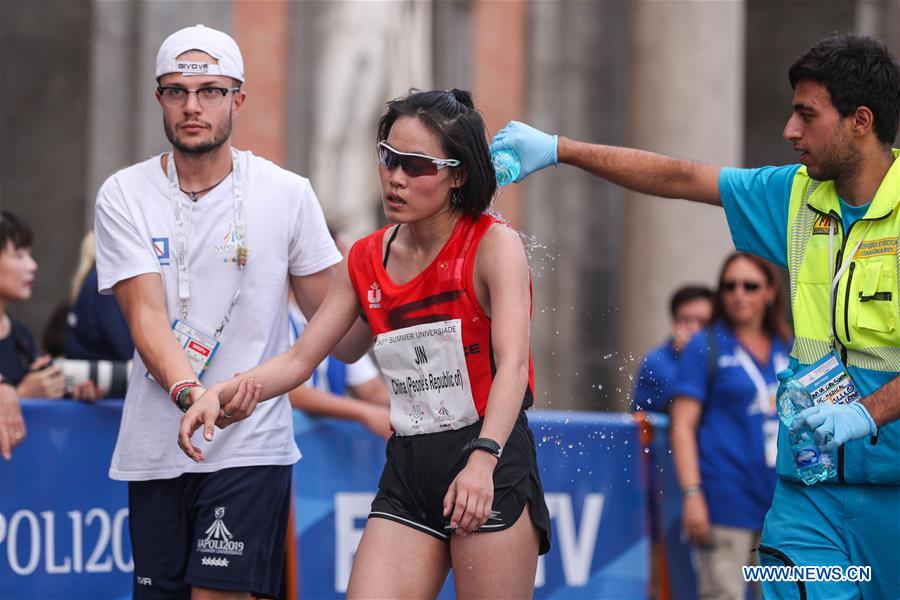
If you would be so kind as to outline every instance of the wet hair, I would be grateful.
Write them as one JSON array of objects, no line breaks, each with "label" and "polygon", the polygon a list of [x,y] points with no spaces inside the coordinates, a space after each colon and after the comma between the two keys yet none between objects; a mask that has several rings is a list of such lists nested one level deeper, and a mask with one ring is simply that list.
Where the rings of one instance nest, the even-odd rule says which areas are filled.
[{"label": "wet hair", "polygon": [[10,241],[15,249],[31,248],[33,237],[32,232],[28,225],[11,213],[0,209],[0,252],[4,251]]},{"label": "wet hair", "polygon": [[843,117],[850,116],[859,106],[866,106],[872,111],[874,119],[873,128],[880,141],[885,144],[891,144],[896,137],[900,120],[900,67],[883,42],[864,35],[854,34],[835,34],[821,40],[797,59],[789,69],[789,79],[793,89],[802,80],[815,81],[825,86],[838,113]]},{"label": "wet hair", "polygon": [[458,89],[425,91],[411,89],[407,96],[388,102],[386,113],[380,118],[377,131],[378,141],[385,141],[397,119],[401,117],[414,117],[419,119],[437,138],[447,158],[459,160],[460,166],[452,168],[464,170],[466,177],[465,182],[456,192],[452,201],[453,208],[473,217],[481,214],[488,208],[496,188],[496,178],[488,147],[485,123],[480,113],[475,109],[470,92]]},{"label": "wet hair", "polygon": [[691,285],[678,288],[672,295],[670,301],[670,315],[674,319],[679,308],[685,304],[698,299],[706,300],[713,304],[714,300],[714,294],[712,290],[704,286]]},{"label": "wet hair", "polygon": [[767,307],[763,322],[763,326],[770,335],[776,336],[787,342],[792,338],[792,331],[786,320],[785,294],[778,275],[775,269],[770,263],[755,255],[743,252],[734,252],[726,258],[720,270],[714,303],[713,320],[725,322],[729,327],[733,327],[733,322],[725,310],[723,298],[724,294],[723,287],[724,275],[731,264],[739,259],[745,259],[752,263],[764,274],[767,284],[775,290],[775,296],[771,305]]}]

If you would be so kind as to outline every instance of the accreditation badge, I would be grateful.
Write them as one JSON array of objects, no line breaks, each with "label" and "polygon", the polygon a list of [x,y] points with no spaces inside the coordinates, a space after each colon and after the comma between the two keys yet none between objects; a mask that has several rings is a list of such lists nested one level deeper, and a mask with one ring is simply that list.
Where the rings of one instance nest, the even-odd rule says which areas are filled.
[{"label": "accreditation badge", "polygon": [[860,394],[858,388],[845,368],[838,356],[836,350],[832,351],[815,363],[797,372],[794,377],[805,386],[816,404],[827,402],[838,404],[847,404],[860,400]]},{"label": "accreditation badge", "polygon": [[210,335],[182,320],[175,320],[172,327],[173,332],[184,350],[191,364],[192,369],[198,379],[202,378],[220,345],[220,343],[214,336]]}]

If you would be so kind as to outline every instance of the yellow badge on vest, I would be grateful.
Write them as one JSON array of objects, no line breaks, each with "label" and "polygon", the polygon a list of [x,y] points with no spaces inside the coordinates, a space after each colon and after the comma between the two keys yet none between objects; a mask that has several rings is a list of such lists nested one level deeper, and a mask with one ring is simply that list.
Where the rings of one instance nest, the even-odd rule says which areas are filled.
[{"label": "yellow badge on vest", "polygon": [[859,248],[855,254],[853,259],[861,259],[878,256],[890,255],[892,256],[897,254],[897,237],[890,237],[873,240],[863,241]]},{"label": "yellow badge on vest", "polygon": [[813,224],[813,235],[828,235],[830,230],[830,224],[831,220],[829,216],[820,214],[816,218]]}]

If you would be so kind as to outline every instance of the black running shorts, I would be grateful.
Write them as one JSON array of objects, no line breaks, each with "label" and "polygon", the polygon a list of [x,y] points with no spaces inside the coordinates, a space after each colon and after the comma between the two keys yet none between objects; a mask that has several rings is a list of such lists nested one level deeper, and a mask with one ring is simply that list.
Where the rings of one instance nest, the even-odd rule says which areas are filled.
[{"label": "black running shorts", "polygon": [[[388,519],[413,528],[446,542],[450,540],[449,518],[443,516],[443,500],[454,478],[466,465],[469,456],[461,450],[468,442],[479,437],[482,420],[460,429],[428,434],[405,436],[392,436],[387,445],[385,466],[369,517]],[[523,410],[519,415],[493,474],[494,494],[491,518],[477,531],[485,532],[506,530],[517,521],[526,505],[532,522],[539,532],[541,554],[546,554],[550,545],[550,521],[537,466],[534,439]]]}]

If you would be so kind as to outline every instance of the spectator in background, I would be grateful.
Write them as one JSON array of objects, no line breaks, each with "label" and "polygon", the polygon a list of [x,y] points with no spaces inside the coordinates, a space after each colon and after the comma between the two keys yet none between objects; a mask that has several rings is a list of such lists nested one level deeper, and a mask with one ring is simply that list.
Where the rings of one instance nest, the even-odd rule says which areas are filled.
[{"label": "spectator in background", "polygon": [[37,265],[31,254],[32,232],[25,223],[9,212],[0,211],[0,374],[8,384],[14,386],[18,397],[32,397],[55,398],[62,396],[64,389],[63,377],[60,369],[52,364],[49,356],[38,356],[34,339],[28,327],[8,314],[8,306],[12,303],[25,301],[30,298]]},{"label": "spectator in background", "polygon": [[770,506],[775,487],[778,420],[775,403],[776,373],[787,367],[791,335],[785,316],[784,296],[773,267],[754,255],[737,252],[727,258],[722,268],[715,298],[714,323],[698,334],[685,347],[672,388],[673,400],[670,410],[673,456],[683,495],[682,521],[684,531],[695,549],[700,599],[744,599],[746,586],[740,574],[740,567],[751,563],[751,551],[758,543],[765,515]]},{"label": "spectator in background", "polygon": [[[389,411],[390,395],[378,368],[366,353],[358,361],[348,364],[329,355],[319,365],[309,380],[288,394],[292,407],[310,416],[329,417],[357,421],[373,433],[387,440],[392,434]],[[292,345],[298,338],[309,322],[292,297],[289,312]],[[340,253],[346,257],[349,252],[350,242],[344,234],[329,225],[329,231]],[[302,430],[297,418],[303,418],[295,411],[295,431]]]},{"label": "spectator in background", "polygon": [[26,429],[19,401],[14,387],[4,382],[3,377],[0,375],[0,453],[6,461],[12,457],[12,451],[26,438]]},{"label": "spectator in background", "polygon": [[650,351],[642,360],[632,395],[632,411],[667,412],[671,399],[669,392],[672,383],[676,377],[678,360],[682,351],[693,335],[708,325],[712,317],[714,296],[711,290],[702,286],[684,286],[675,291],[670,300],[671,336],[666,342]]},{"label": "spectator in background", "polygon": [[[88,231],[83,238],[79,255],[79,261],[72,279],[69,296],[56,307],[48,321],[41,339],[43,349],[53,357],[81,361],[110,361],[122,363],[123,374],[128,372],[129,365],[123,364],[132,359],[133,345],[127,324],[114,297],[98,294],[93,231]],[[72,368],[74,363],[55,361],[62,367],[67,394],[73,395],[81,400],[93,402],[100,399],[110,390],[106,387],[116,378],[97,376],[100,382],[91,379],[89,374],[98,372],[90,367]],[[122,391],[114,388],[113,393],[123,395]]]},{"label": "spectator in background", "polygon": [[[318,366],[309,380],[288,394],[292,407],[312,416],[329,417],[357,421],[373,433],[386,439],[391,435],[389,406],[391,397],[377,367],[368,355],[364,355],[360,360],[349,364],[329,356]],[[306,327],[307,319],[299,309],[292,303],[290,313],[291,338],[294,342]]]},{"label": "spectator in background", "polygon": [[89,231],[82,240],[80,262],[72,281],[71,294],[71,303],[67,318],[67,331],[65,339],[65,358],[72,359],[120,361],[130,361],[135,351],[128,325],[114,296],[101,294],[98,290],[98,279],[95,258],[93,231]]}]

